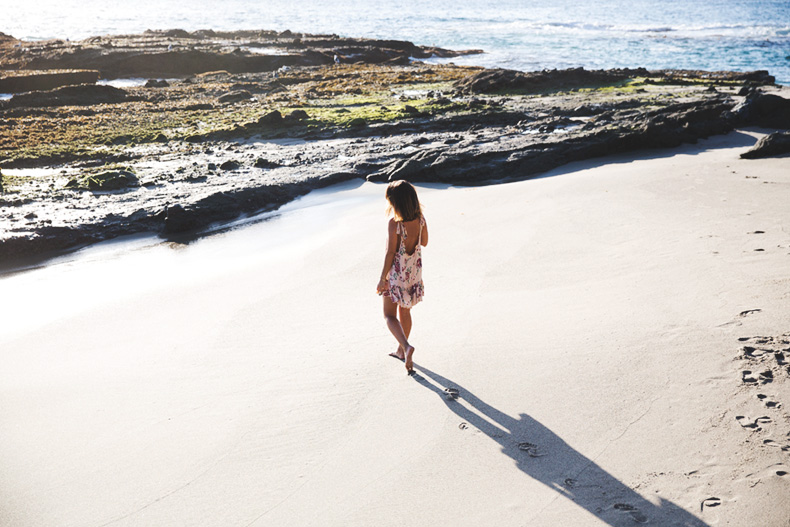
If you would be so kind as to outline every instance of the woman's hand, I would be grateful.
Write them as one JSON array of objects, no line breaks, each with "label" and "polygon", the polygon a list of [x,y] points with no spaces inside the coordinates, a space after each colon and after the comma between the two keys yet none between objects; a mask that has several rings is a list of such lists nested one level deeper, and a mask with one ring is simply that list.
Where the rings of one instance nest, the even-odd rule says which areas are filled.
[{"label": "woman's hand", "polygon": [[385,278],[381,278],[377,285],[376,290],[377,294],[381,295],[385,292],[387,291],[387,282]]}]

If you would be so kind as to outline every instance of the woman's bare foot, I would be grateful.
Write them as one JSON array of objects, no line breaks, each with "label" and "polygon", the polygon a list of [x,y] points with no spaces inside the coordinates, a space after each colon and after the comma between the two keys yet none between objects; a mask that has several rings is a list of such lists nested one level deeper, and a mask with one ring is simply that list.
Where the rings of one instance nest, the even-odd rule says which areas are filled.
[{"label": "woman's bare foot", "polygon": [[389,356],[393,357],[399,360],[404,361],[405,359],[405,355],[403,349],[399,346],[397,350],[396,351],[389,354]]},{"label": "woman's bare foot", "polygon": [[405,351],[405,366],[409,374],[413,373],[414,370],[413,365],[413,356],[415,349],[413,346],[408,346]]}]

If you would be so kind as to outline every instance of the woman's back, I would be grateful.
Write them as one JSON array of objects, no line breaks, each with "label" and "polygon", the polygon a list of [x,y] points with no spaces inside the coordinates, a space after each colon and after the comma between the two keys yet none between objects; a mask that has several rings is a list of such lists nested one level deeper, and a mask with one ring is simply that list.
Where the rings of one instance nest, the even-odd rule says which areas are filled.
[{"label": "woman's back", "polygon": [[422,223],[419,217],[413,220],[401,222],[402,227],[406,234],[404,242],[406,252],[410,255],[414,253],[417,244],[420,237],[420,232],[422,229]]}]

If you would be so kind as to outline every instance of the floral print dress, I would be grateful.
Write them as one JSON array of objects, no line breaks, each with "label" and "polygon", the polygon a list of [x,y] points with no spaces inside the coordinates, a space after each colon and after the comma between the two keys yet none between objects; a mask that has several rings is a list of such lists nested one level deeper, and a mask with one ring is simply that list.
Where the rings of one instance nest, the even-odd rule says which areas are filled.
[{"label": "floral print dress", "polygon": [[400,243],[387,278],[389,288],[388,295],[392,301],[405,308],[411,308],[423,299],[424,287],[422,279],[421,236],[425,221],[421,216],[420,221],[420,227],[417,244],[412,254],[406,253],[405,242],[407,234],[402,222],[398,222],[397,231],[401,238]]}]

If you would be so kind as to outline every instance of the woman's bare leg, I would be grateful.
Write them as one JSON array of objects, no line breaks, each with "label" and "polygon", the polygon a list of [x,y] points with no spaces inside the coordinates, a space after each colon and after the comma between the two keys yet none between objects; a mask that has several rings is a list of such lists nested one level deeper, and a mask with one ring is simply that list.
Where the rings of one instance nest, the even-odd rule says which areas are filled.
[{"label": "woman's bare leg", "polygon": [[[412,321],[409,308],[398,306],[398,315],[406,340],[410,335],[412,325]],[[403,348],[399,345],[395,352],[391,353],[390,355],[401,360],[405,360],[405,353]]]},{"label": "woman's bare leg", "polygon": [[410,309],[398,306],[399,317],[402,328],[407,339],[408,339],[412,328],[412,319],[410,313]]},{"label": "woman's bare leg", "polygon": [[[397,318],[398,310],[398,306],[387,297],[383,297],[383,309],[384,315],[388,328],[398,342],[404,353],[404,357],[406,362],[406,369],[410,372],[413,368],[413,363],[411,359],[415,348],[408,343],[407,336],[401,323]],[[409,332],[411,329],[411,319],[409,315],[408,320]]]}]

